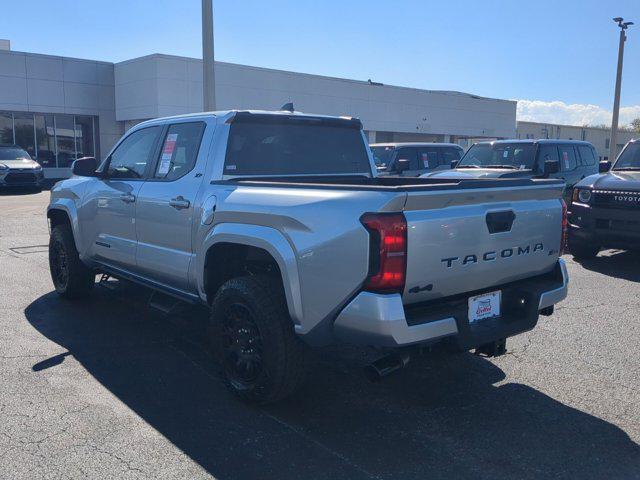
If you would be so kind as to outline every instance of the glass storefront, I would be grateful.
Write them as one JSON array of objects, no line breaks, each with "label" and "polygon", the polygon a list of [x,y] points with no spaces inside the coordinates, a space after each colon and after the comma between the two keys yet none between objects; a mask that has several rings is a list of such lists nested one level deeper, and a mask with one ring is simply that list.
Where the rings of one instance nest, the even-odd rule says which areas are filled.
[{"label": "glass storefront", "polygon": [[0,144],[16,144],[24,149],[45,168],[69,168],[74,160],[86,156],[92,156],[99,157],[98,133],[98,119],[94,116],[63,114],[27,113],[22,112],[0,112]]}]

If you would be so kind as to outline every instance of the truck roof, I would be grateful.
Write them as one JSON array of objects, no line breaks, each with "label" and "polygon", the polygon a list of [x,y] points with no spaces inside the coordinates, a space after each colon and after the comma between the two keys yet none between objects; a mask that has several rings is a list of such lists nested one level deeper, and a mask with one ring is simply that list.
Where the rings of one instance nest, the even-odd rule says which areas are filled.
[{"label": "truck roof", "polygon": [[439,146],[463,148],[457,144],[453,143],[439,142],[386,142],[384,143],[375,143],[368,145],[371,147],[411,147],[434,146]]},{"label": "truck roof", "polygon": [[336,116],[317,114],[311,114],[297,111],[279,110],[262,110],[240,109],[192,113],[165,117],[161,117],[149,120],[136,125],[146,125],[160,124],[174,120],[209,117],[214,117],[219,118],[225,121],[240,114],[244,116],[254,115],[263,117],[268,116],[278,117],[278,116],[291,118],[294,117],[316,119],[324,119],[334,121],[348,121],[361,123],[358,118],[350,116]]},{"label": "truck roof", "polygon": [[502,140],[486,141],[477,142],[474,144],[498,144],[533,144],[577,144],[593,146],[590,142],[580,140],[548,139],[506,139]]}]

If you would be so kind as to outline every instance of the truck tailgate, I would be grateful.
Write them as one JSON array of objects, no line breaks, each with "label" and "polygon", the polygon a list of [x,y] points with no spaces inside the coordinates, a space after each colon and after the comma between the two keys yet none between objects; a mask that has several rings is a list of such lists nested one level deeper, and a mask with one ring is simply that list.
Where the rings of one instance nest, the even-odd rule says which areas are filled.
[{"label": "truck tailgate", "polygon": [[548,272],[557,264],[562,234],[562,183],[531,184],[527,186],[463,189],[451,191],[408,192],[404,209],[408,230],[408,256],[406,282],[403,298],[405,305],[478,290]]}]

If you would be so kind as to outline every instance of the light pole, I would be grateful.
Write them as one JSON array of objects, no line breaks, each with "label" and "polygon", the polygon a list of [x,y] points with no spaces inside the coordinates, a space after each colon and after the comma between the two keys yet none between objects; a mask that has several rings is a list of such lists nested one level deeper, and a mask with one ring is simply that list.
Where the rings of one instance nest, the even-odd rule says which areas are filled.
[{"label": "light pole", "polygon": [[634,22],[624,22],[623,17],[617,17],[612,20],[617,23],[620,28],[620,33],[618,57],[616,82],[615,87],[614,101],[612,123],[610,142],[609,159],[612,163],[615,161],[617,146],[617,136],[619,113],[620,100],[621,80],[623,64],[624,46],[626,39],[626,30]]},{"label": "light pole", "polygon": [[203,103],[204,111],[212,111],[216,109],[215,94],[214,52],[213,27],[213,19],[212,0],[202,0],[202,33],[203,55]]}]

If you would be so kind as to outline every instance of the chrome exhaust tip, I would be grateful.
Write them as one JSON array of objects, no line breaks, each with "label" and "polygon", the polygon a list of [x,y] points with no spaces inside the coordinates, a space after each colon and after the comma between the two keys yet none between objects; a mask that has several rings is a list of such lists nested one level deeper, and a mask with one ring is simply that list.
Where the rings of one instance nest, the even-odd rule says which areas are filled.
[{"label": "chrome exhaust tip", "polygon": [[404,368],[409,364],[411,357],[408,352],[394,352],[378,359],[364,367],[363,371],[366,378],[372,382],[377,382],[394,372],[395,372]]}]

